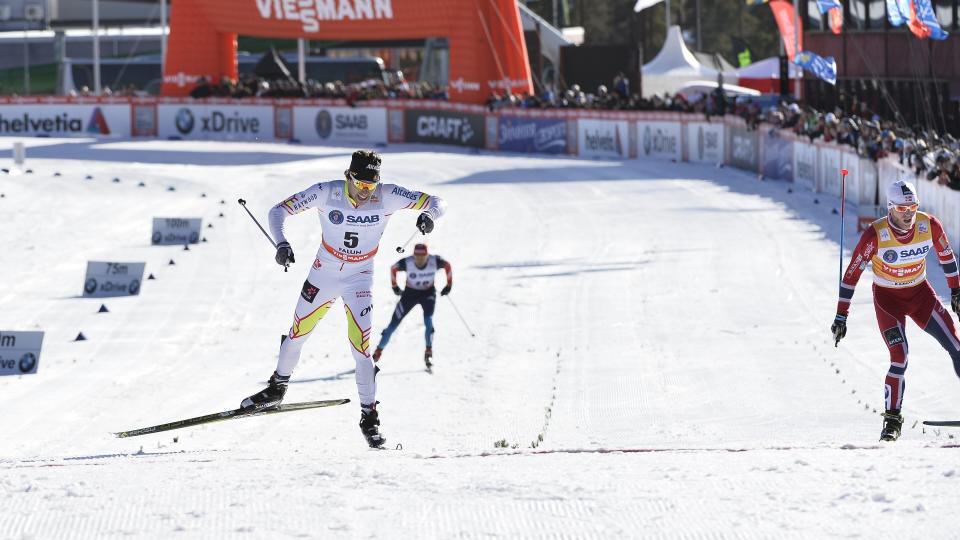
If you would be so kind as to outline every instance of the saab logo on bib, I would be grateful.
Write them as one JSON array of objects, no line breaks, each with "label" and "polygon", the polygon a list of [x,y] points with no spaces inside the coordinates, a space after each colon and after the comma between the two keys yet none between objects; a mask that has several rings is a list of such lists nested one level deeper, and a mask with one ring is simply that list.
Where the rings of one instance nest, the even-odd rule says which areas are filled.
[{"label": "saab logo on bib", "polygon": [[352,216],[347,216],[346,221],[351,224],[366,224],[379,223],[380,215],[360,216],[354,216],[350,215]]},{"label": "saab logo on bib", "polygon": [[901,250],[900,252],[900,256],[906,258],[906,257],[925,256],[929,250],[929,246],[924,246],[915,249]]},{"label": "saab logo on bib", "polygon": [[898,255],[896,251],[891,249],[885,251],[882,257],[885,262],[889,263],[893,263],[897,261]]},{"label": "saab logo on bib", "polygon": [[344,220],[344,215],[338,210],[333,210],[329,212],[328,217],[331,223],[337,225],[341,224]]}]

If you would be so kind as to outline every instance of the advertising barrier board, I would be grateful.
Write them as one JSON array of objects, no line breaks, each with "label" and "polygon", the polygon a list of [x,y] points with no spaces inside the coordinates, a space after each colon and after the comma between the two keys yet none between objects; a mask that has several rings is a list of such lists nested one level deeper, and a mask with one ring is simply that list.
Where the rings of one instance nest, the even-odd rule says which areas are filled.
[{"label": "advertising barrier board", "polygon": [[637,157],[641,159],[657,159],[670,160],[678,162],[682,160],[681,131],[681,124],[677,122],[649,121],[642,121],[637,123],[638,139]]},{"label": "advertising barrier board", "polygon": [[749,130],[745,127],[733,125],[727,125],[730,143],[729,152],[730,157],[729,162],[732,166],[752,172],[758,172],[759,156],[758,139],[756,130]]},{"label": "advertising barrier board", "polygon": [[48,136],[67,137],[71,136],[84,137],[129,137],[131,133],[130,104],[41,104],[0,104],[0,136]]},{"label": "advertising barrier board", "polygon": [[293,136],[305,144],[330,144],[356,146],[383,144],[387,143],[387,117],[386,108],[378,107],[293,107],[294,126]]},{"label": "advertising barrier board", "polygon": [[719,123],[693,122],[687,125],[687,136],[686,140],[688,161],[693,162],[717,164],[724,161],[724,125]]},{"label": "advertising barrier board", "polygon": [[485,146],[485,136],[486,132],[484,116],[480,114],[446,110],[421,110],[407,109],[404,112],[405,128],[404,138],[405,142],[444,144],[481,148]]},{"label": "advertising barrier board", "polygon": [[579,155],[583,157],[601,157],[628,158],[628,150],[626,145],[628,141],[628,121],[589,119],[581,119],[577,121],[578,129],[578,143]]},{"label": "advertising barrier board", "polygon": [[501,116],[498,123],[497,140],[499,149],[507,151],[556,154],[567,154],[567,121],[563,119],[541,119]]},{"label": "advertising barrier board", "polygon": [[273,141],[275,132],[273,107],[261,105],[205,104],[197,105],[185,104],[158,104],[158,136],[162,138],[175,138],[205,140]]},{"label": "advertising barrier board", "polygon": [[151,245],[176,245],[195,244],[199,242],[202,224],[202,218],[158,218],[154,217],[152,224]]},{"label": "advertising barrier board", "polygon": [[9,375],[35,374],[37,372],[44,333],[40,331],[0,331],[0,376]]},{"label": "advertising barrier board", "polygon": [[793,141],[785,137],[776,129],[768,129],[763,136],[763,160],[762,175],[767,178],[783,180],[793,180],[794,176],[793,169]]},{"label": "advertising barrier board", "polygon": [[804,186],[812,191],[816,191],[817,163],[817,149],[816,145],[804,142],[795,141],[793,145],[793,164],[794,182],[800,185]]}]

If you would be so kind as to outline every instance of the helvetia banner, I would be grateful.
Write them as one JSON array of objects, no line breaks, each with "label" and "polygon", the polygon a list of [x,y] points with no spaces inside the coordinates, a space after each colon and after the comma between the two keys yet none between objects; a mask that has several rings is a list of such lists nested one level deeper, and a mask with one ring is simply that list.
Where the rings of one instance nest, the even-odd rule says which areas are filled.
[{"label": "helvetia banner", "polygon": [[625,158],[629,156],[628,146],[628,121],[623,121],[588,119],[579,119],[578,123],[578,141],[579,155],[585,157],[604,157]]},{"label": "helvetia banner", "polygon": [[0,331],[0,376],[9,375],[35,374],[37,372],[44,333],[40,331]]},{"label": "helvetia banner", "polygon": [[162,104],[158,106],[158,135],[162,138],[203,139],[216,140],[274,141],[274,115],[272,106],[254,105],[194,105],[186,104]]},{"label": "helvetia banner", "polygon": [[498,119],[498,149],[508,151],[559,154],[567,154],[567,121],[563,119],[540,119],[503,116]]},{"label": "helvetia banner", "polygon": [[35,135],[93,137],[129,137],[131,133],[130,124],[130,106],[126,104],[33,104],[29,105],[11,104],[0,105],[0,136]]},{"label": "helvetia banner", "polygon": [[485,146],[485,125],[484,118],[481,114],[442,110],[416,110],[408,109],[404,111],[405,127],[405,142],[412,142],[448,144],[480,148]]},{"label": "helvetia banner", "polygon": [[387,143],[387,130],[386,109],[381,107],[298,107],[293,107],[294,115],[294,129],[293,136],[304,143],[319,144],[373,145]]}]

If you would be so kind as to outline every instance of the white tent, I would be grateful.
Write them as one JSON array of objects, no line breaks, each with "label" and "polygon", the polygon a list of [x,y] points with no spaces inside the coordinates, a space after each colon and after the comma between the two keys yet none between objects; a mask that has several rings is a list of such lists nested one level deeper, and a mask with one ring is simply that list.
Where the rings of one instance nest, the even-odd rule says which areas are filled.
[{"label": "white tent", "polygon": [[[684,43],[679,26],[670,26],[666,39],[662,48],[655,58],[642,67],[642,96],[650,96],[655,94],[674,93],[687,83],[692,81],[711,80],[716,81],[720,72],[713,68],[702,65]],[[726,72],[723,76],[724,83],[736,84],[737,78],[733,75]]]},{"label": "white tent", "polygon": [[[725,75],[732,75],[738,78],[761,79],[779,79],[780,73],[779,57],[770,57],[765,59],[755,62],[745,67],[725,72]],[[794,78],[799,70],[803,70],[791,62],[788,62],[789,78]]]}]

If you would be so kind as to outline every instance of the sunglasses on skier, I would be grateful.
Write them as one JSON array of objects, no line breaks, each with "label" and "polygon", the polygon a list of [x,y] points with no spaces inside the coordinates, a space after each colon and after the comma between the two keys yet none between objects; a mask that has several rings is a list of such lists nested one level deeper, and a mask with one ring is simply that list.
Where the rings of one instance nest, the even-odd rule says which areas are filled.
[{"label": "sunglasses on skier", "polygon": [[376,188],[378,180],[368,181],[358,179],[352,171],[349,171],[348,174],[351,181],[356,188],[360,190],[372,190]]},{"label": "sunglasses on skier", "polygon": [[912,204],[903,205],[897,204],[890,204],[888,207],[898,212],[904,213],[905,212],[917,212],[919,205],[917,202]]}]

